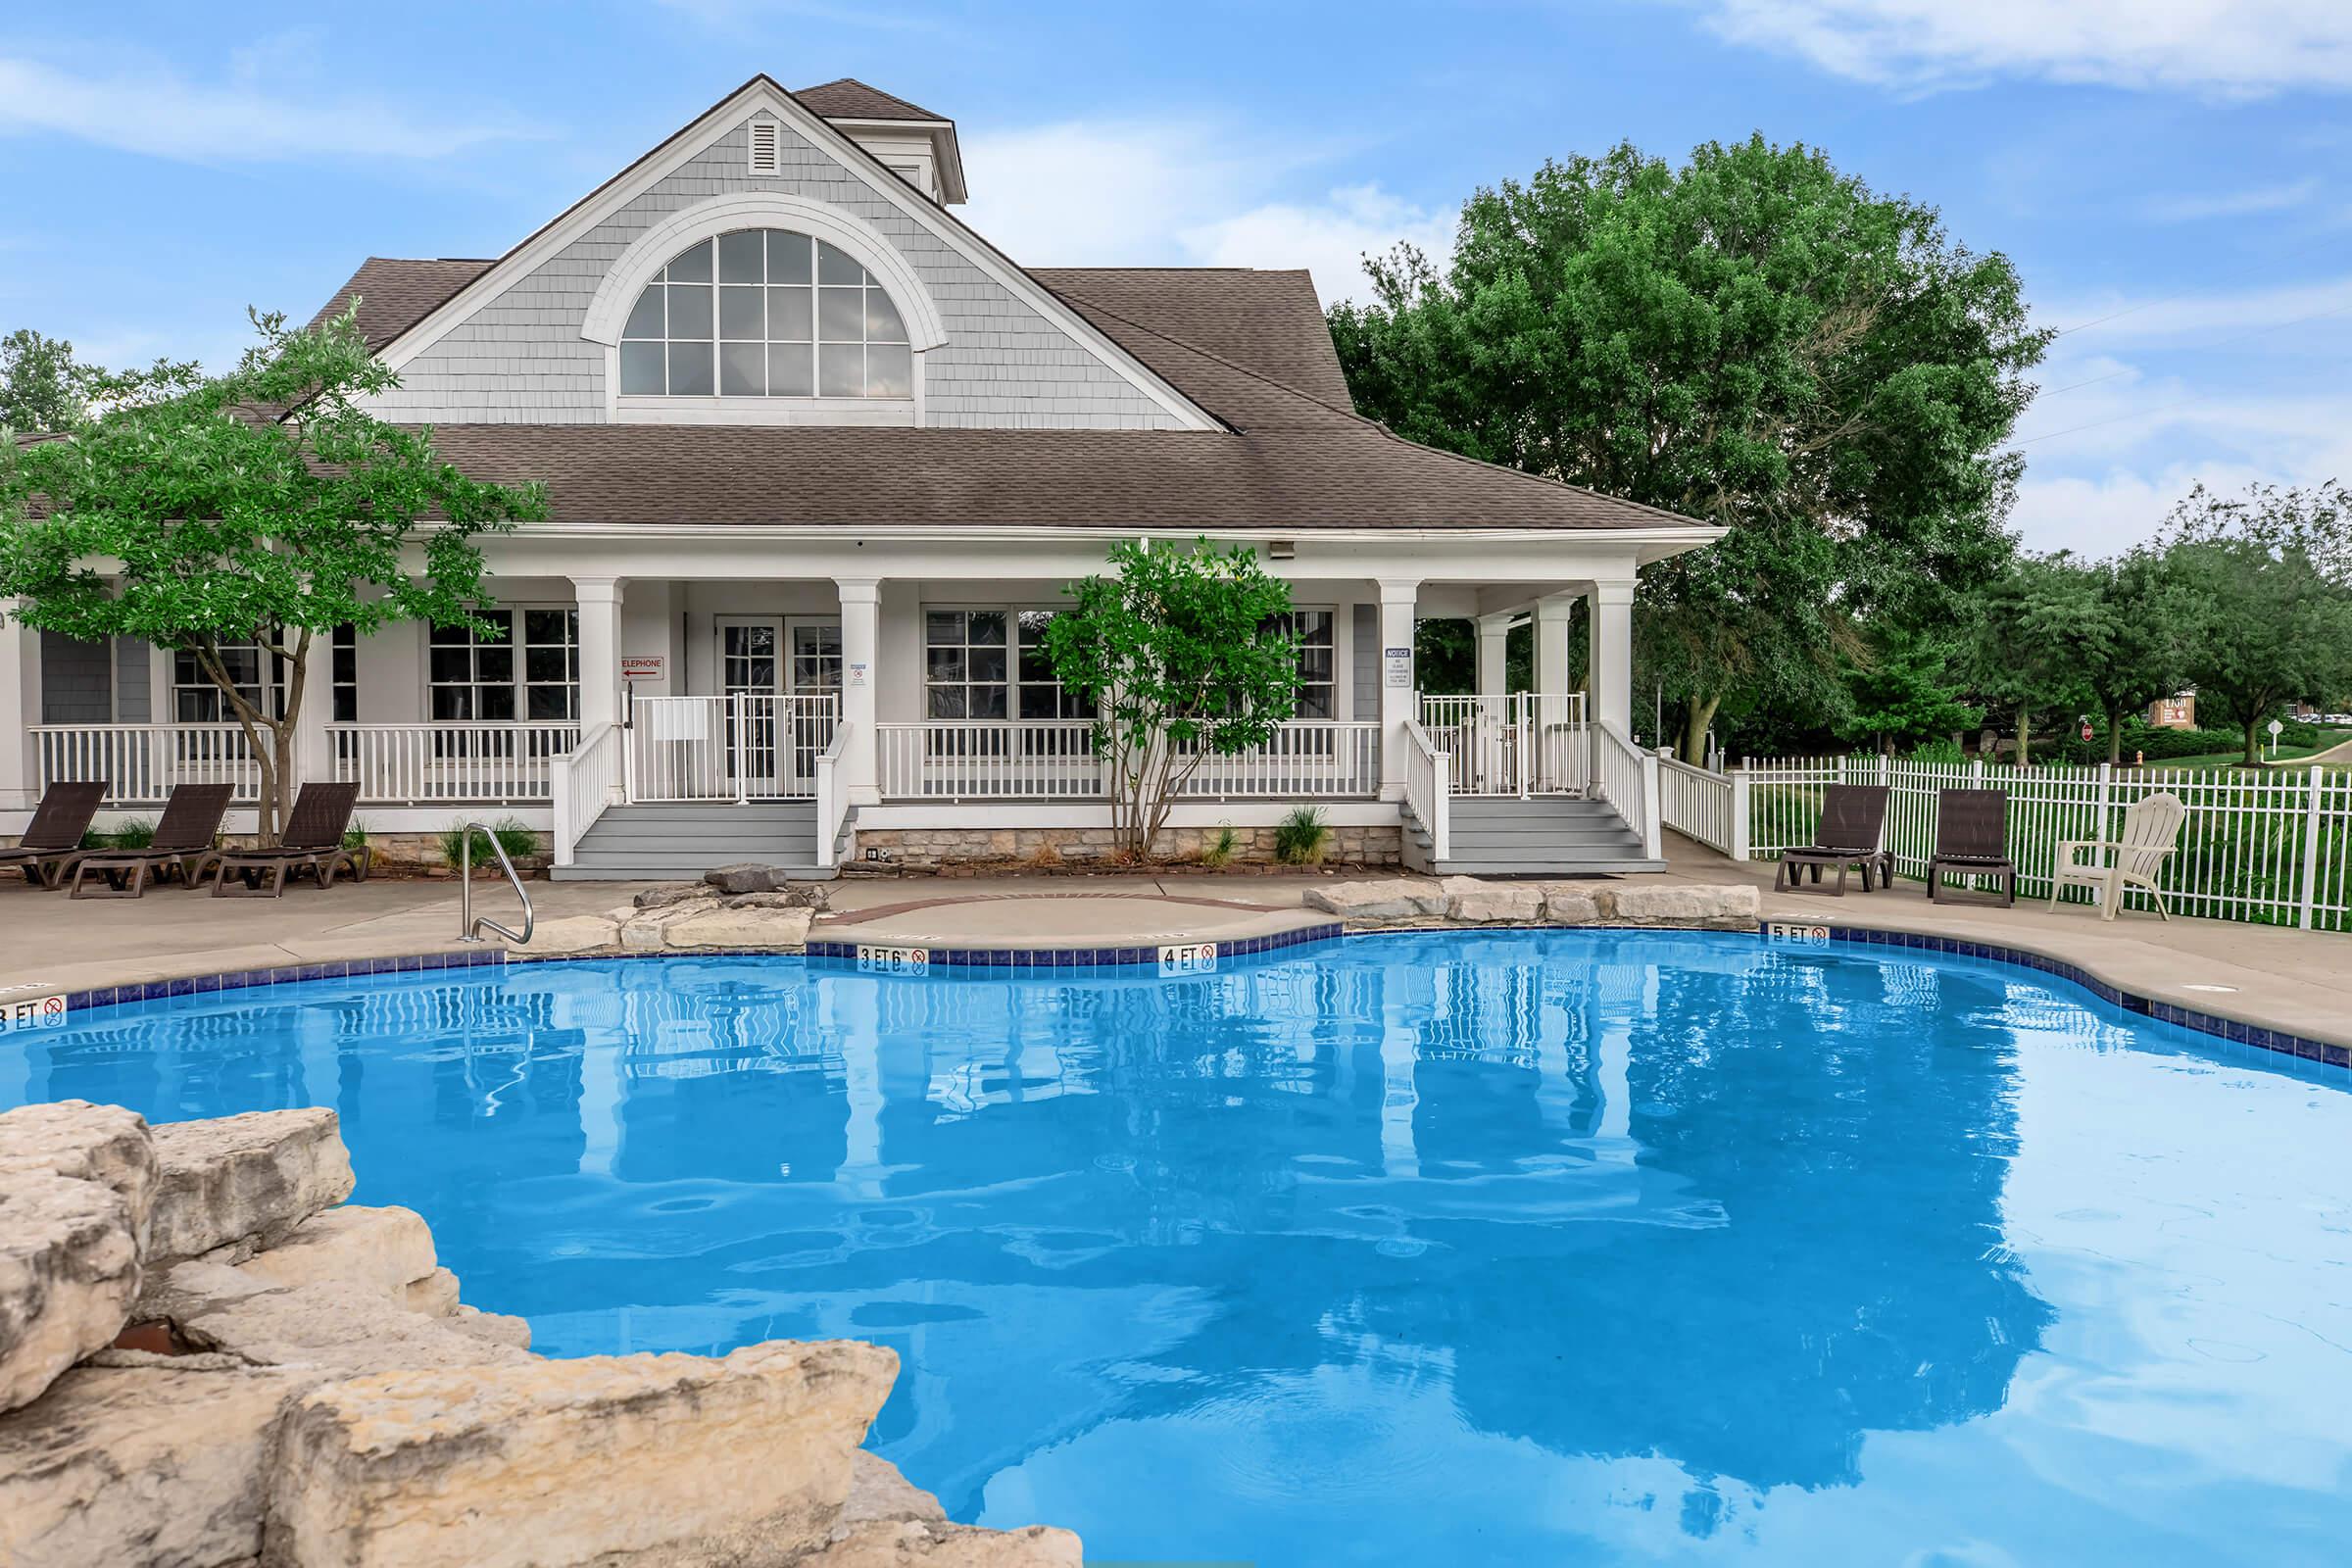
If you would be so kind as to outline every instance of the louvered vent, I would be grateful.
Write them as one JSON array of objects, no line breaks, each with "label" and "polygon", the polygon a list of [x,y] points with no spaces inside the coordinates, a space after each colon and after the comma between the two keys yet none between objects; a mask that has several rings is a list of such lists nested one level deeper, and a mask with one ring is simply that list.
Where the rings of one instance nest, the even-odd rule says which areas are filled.
[{"label": "louvered vent", "polygon": [[750,124],[750,171],[755,173],[776,173],[780,167],[780,155],[779,126],[772,121],[756,121]]}]

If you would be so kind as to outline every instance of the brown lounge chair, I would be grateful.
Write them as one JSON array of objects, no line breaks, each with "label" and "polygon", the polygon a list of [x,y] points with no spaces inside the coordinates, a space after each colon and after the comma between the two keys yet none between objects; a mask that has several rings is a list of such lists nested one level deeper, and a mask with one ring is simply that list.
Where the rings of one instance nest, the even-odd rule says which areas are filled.
[{"label": "brown lounge chair", "polygon": [[92,851],[76,857],[74,863],[71,898],[140,898],[151,880],[166,881],[174,870],[188,887],[194,888],[209,860],[234,787],[226,784],[184,784],[174,786],[150,843],[146,848]]},{"label": "brown lounge chair", "polygon": [[2006,848],[2006,793],[1995,789],[1946,789],[1939,792],[1936,844],[1927,874],[1928,894],[1932,902],[1949,902],[1944,878],[1981,876],[2000,878],[2003,906],[2015,904],[2017,871]]},{"label": "brown lounge chair", "polygon": [[366,881],[371,854],[366,846],[347,851],[342,844],[361,788],[358,782],[305,783],[289,814],[277,847],[224,851],[210,861],[215,897],[279,897],[289,877],[309,872],[322,889],[330,887],[338,869],[350,869],[354,881]]},{"label": "brown lounge chair", "polygon": [[[1892,858],[1879,847],[1890,790],[1886,785],[1826,785],[1815,845],[1783,851],[1776,876],[1775,891],[1825,893],[1843,897],[1849,867],[1860,869],[1863,891],[1870,891],[1873,871],[1879,872],[1882,887],[1891,882]],[[1821,887],[1823,868],[1835,865],[1838,872],[1835,889]],[[1800,882],[1809,867],[1814,887],[1805,889]]]},{"label": "brown lounge chair", "polygon": [[79,853],[81,843],[109,787],[104,781],[50,784],[16,848],[0,849],[0,868],[21,867],[27,882],[55,889],[67,864]]}]

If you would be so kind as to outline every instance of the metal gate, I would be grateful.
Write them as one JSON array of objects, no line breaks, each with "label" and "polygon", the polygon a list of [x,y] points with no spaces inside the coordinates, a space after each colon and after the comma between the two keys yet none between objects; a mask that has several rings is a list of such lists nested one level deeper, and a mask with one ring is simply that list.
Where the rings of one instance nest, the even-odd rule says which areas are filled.
[{"label": "metal gate", "polygon": [[802,696],[760,694],[698,697],[632,697],[624,713],[624,794],[632,804],[814,798],[814,760],[829,746],[838,722],[838,696],[829,694]]},{"label": "metal gate", "polygon": [[1422,696],[1422,727],[1449,760],[1449,793],[1457,796],[1519,797],[1542,794],[1583,794],[1589,783],[1591,759],[1583,694],[1521,693],[1495,696]]}]

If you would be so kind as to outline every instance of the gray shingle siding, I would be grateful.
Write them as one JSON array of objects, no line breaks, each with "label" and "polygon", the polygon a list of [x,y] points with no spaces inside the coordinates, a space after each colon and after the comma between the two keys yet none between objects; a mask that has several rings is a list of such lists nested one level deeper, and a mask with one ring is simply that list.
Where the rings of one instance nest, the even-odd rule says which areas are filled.
[{"label": "gray shingle siding", "polygon": [[114,643],[116,709],[117,721],[127,723],[146,723],[152,720],[152,677],[150,645],[142,640],[121,636]]},{"label": "gray shingle siding", "polygon": [[77,641],[52,631],[41,632],[42,723],[110,723],[114,719],[109,651],[106,644]]},{"label": "gray shingle siding", "polygon": [[898,248],[930,291],[943,318],[948,341],[923,356],[924,421],[935,426],[1168,429],[1181,423],[1083,345],[792,129],[783,127],[781,173],[756,176],[748,172],[747,128],[739,126],[503,291],[402,368],[403,387],[376,405],[389,416],[428,422],[601,423],[606,417],[606,347],[580,338],[579,326],[605,271],[638,235],[679,210],[724,194],[771,189],[828,203],[868,221]]}]

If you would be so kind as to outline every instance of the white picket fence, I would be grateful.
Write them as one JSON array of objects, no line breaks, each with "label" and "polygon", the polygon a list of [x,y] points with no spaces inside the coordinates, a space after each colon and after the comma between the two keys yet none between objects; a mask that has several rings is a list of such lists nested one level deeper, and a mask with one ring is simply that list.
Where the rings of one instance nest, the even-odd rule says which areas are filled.
[{"label": "white picket fence", "polygon": [[[2127,808],[2145,795],[2170,790],[2188,808],[2179,847],[2158,878],[2174,913],[2326,930],[2352,930],[2352,773],[2320,766],[2259,770],[2221,768],[2182,770],[1925,762],[1863,756],[1751,761],[1722,774],[1662,760],[1660,807],[1665,825],[1737,858],[1766,859],[1813,842],[1825,784],[1884,784],[1890,790],[1884,842],[1901,875],[1923,878],[1934,848],[1938,792],[1954,788],[1996,788],[2008,794],[2008,844],[2023,897],[2047,897],[2058,843],[2115,838]],[[2148,906],[2143,895],[2132,894],[2131,906]]]}]

